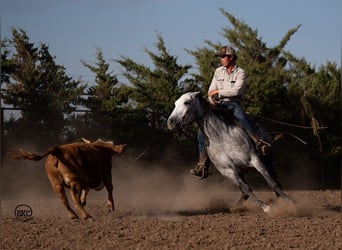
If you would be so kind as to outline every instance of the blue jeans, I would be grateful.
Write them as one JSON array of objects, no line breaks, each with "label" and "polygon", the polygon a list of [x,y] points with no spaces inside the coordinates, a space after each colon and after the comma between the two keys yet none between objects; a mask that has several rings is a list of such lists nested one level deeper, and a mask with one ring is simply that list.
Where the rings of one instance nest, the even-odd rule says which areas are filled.
[{"label": "blue jeans", "polygon": [[201,153],[205,151],[206,147],[205,139],[204,135],[200,129],[199,128],[197,136],[198,144],[199,153]]},{"label": "blue jeans", "polygon": [[253,136],[257,134],[257,130],[256,129],[249,119],[247,117],[244,111],[238,102],[225,102],[227,103],[220,104],[220,106],[226,108],[231,111],[232,111],[235,118],[240,122],[242,126],[246,129],[247,133],[253,135]]}]

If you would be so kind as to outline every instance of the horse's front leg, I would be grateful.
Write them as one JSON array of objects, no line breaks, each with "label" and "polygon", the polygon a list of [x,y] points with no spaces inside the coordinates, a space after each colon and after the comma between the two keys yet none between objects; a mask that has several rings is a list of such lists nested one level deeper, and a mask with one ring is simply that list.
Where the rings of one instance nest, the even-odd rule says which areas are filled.
[{"label": "horse's front leg", "polygon": [[230,211],[233,212],[239,211],[239,210],[243,208],[245,203],[249,197],[249,195],[248,194],[244,194],[243,190],[241,188],[240,190],[242,193],[237,203],[230,208]]},{"label": "horse's front leg", "polygon": [[225,176],[231,179],[235,185],[236,184],[239,187],[242,193],[242,195],[238,202],[234,207],[239,205],[239,203],[244,203],[250,196],[256,204],[261,208],[262,208],[264,212],[268,212],[270,210],[270,206],[265,203],[257,198],[250,187],[249,186],[237,172],[230,168],[226,168],[220,171]]},{"label": "horse's front leg", "polygon": [[[247,200],[248,200],[249,196],[247,193],[245,193],[243,189],[239,187],[240,191],[241,191],[241,195],[238,201],[230,210],[233,212],[238,210],[242,208],[243,208],[244,205]],[[242,181],[246,183],[246,182],[242,175],[239,175],[239,176],[242,180]],[[250,191],[252,191],[251,189]]]}]

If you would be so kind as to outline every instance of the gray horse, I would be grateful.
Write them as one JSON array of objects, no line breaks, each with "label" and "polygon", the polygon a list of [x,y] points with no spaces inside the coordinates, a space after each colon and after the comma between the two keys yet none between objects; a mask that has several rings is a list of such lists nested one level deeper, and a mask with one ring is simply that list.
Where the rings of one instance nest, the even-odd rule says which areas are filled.
[{"label": "gray horse", "polygon": [[282,190],[275,178],[273,172],[269,167],[265,165],[266,160],[260,158],[253,144],[244,130],[232,122],[228,122],[210,108],[208,103],[204,100],[199,92],[189,92],[182,95],[175,103],[175,107],[168,119],[167,125],[170,130],[191,124],[196,122],[206,138],[208,155],[211,161],[222,175],[227,177],[240,188],[242,195],[236,206],[239,206],[251,196],[252,200],[266,212],[270,212],[270,206],[257,198],[249,186],[244,180],[241,175],[241,170],[248,167],[255,168],[265,179],[277,196],[285,199],[291,201]]}]

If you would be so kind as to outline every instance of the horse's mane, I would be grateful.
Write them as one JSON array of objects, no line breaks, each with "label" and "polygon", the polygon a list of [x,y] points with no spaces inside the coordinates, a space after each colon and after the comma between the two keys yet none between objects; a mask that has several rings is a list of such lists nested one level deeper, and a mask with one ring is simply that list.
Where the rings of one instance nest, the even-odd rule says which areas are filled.
[{"label": "horse's mane", "polygon": [[226,123],[228,122],[230,123],[234,122],[234,117],[232,113],[232,112],[227,109],[222,107],[222,108],[210,105],[209,101],[201,95],[198,95],[199,100],[204,110],[207,111],[211,110],[214,115],[215,115],[221,120]]}]

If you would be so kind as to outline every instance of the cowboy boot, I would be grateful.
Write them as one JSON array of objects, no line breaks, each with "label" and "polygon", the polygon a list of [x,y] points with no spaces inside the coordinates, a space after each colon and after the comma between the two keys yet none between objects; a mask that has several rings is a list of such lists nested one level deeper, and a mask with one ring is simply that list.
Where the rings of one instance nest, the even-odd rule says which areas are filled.
[{"label": "cowboy boot", "polygon": [[200,178],[201,179],[207,178],[209,174],[208,170],[209,168],[209,161],[208,156],[206,148],[205,150],[199,153],[199,161],[195,168],[190,170],[190,173]]},{"label": "cowboy boot", "polygon": [[271,144],[260,138],[256,135],[254,135],[248,134],[252,140],[255,144],[256,149],[264,156],[266,156],[270,153],[272,148],[271,149]]}]

